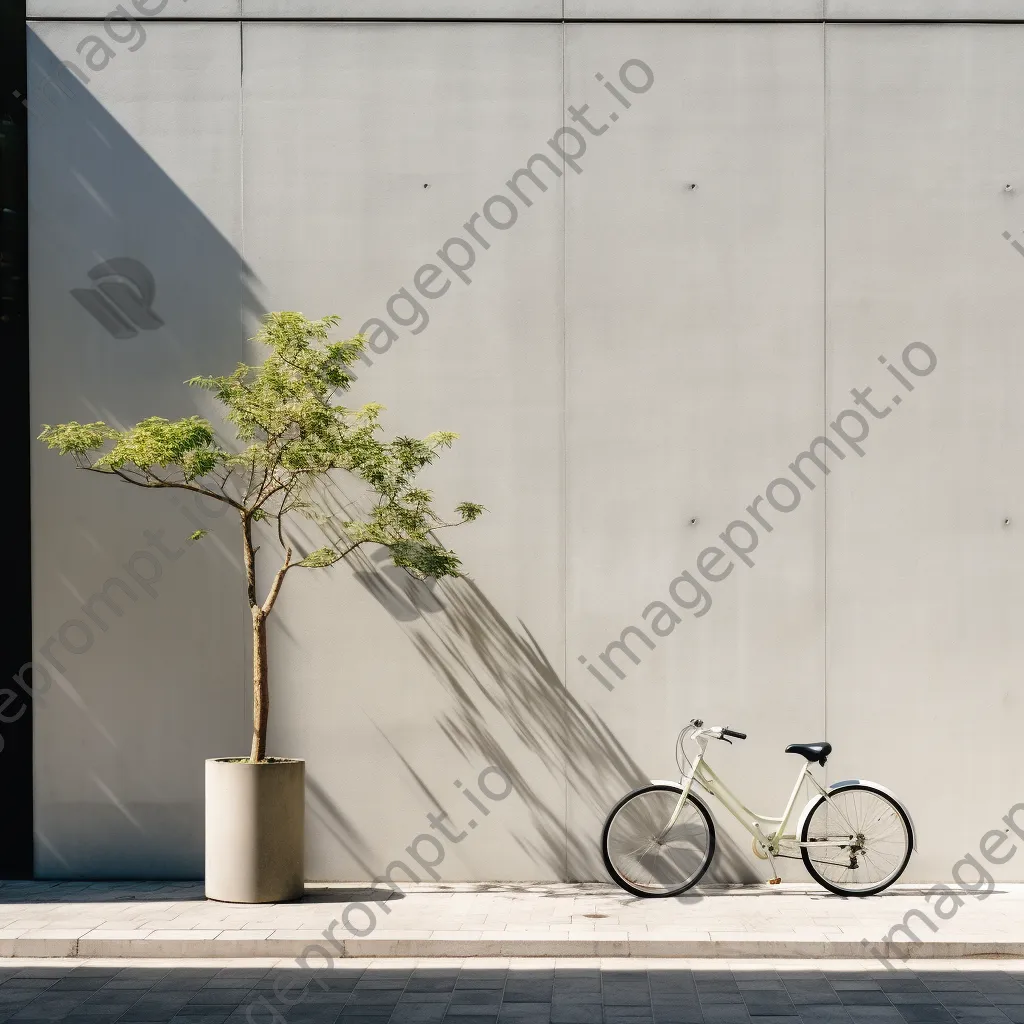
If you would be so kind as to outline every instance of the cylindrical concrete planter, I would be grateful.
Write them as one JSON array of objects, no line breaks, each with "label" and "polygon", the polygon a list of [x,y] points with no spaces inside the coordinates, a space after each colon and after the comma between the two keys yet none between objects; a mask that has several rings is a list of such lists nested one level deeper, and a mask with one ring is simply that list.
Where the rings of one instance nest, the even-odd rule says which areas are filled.
[{"label": "cylindrical concrete planter", "polygon": [[298,899],[303,895],[304,863],[305,761],[276,759],[257,764],[231,759],[206,760],[205,894],[210,900],[241,903],[269,903]]}]

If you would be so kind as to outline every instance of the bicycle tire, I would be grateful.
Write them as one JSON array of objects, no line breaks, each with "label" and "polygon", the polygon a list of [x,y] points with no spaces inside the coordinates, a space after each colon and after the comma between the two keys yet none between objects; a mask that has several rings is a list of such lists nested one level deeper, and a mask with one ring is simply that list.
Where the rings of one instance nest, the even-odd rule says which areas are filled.
[{"label": "bicycle tire", "polygon": [[[801,845],[801,857],[808,872],[819,885],[836,895],[859,898],[878,894],[896,882],[905,870],[913,850],[913,829],[908,815],[900,803],[889,794],[869,785],[858,785],[845,787],[829,794],[832,799],[860,792],[868,793],[891,808],[902,825],[906,846],[905,851],[895,859],[896,866],[885,877],[875,884],[860,888],[840,885],[836,880],[825,877],[816,867],[812,860],[810,848]],[[815,820],[815,815],[826,802],[825,797],[819,795],[805,819],[800,838],[801,843],[809,842],[808,836]]]},{"label": "bicycle tire", "polygon": [[[629,793],[619,801],[608,815],[602,833],[601,847],[605,867],[614,882],[630,894],[643,898],[665,898],[679,895],[696,885],[707,870],[714,856],[716,845],[714,821],[706,805],[691,792],[688,796],[684,809],[692,807],[696,812],[697,820],[703,823],[707,836],[706,847],[699,855],[697,862],[678,885],[671,883],[659,890],[639,885],[636,880],[625,876],[615,862],[624,860],[617,850],[610,847],[619,842],[623,835],[613,833],[621,819],[620,814],[632,803],[636,810],[642,810],[638,802],[651,794],[666,794],[666,800],[646,800],[647,804],[674,808],[682,792],[679,788],[664,784],[652,784]],[[654,842],[649,835],[643,836],[634,828],[633,841]],[[667,877],[672,867],[671,859],[662,862],[661,869]],[[678,845],[673,848],[679,862],[681,849]],[[627,827],[623,821],[619,834]],[[648,869],[653,882],[655,873]],[[646,811],[646,816],[650,818],[650,811]],[[674,828],[680,828],[678,821]]]}]

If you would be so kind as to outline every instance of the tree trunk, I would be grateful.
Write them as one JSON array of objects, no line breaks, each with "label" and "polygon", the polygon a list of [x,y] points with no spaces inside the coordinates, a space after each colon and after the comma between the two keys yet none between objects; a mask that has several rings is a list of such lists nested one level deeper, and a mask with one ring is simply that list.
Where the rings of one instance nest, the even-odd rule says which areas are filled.
[{"label": "tree trunk", "polygon": [[241,519],[248,599],[252,615],[253,633],[253,732],[250,759],[254,764],[263,761],[266,755],[267,729],[269,710],[269,699],[266,615],[257,601],[255,553],[251,532],[251,518],[243,511]]},{"label": "tree trunk", "polygon": [[267,650],[267,630],[266,617],[260,608],[256,607],[252,609],[253,621],[253,731],[250,761],[256,763],[265,760],[270,697],[269,696]]}]

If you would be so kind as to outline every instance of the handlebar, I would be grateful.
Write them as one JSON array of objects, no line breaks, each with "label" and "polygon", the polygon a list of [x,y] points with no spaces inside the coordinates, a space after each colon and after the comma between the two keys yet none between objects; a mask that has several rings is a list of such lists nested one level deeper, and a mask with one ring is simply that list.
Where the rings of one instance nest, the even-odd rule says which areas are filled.
[{"label": "handlebar", "polygon": [[744,740],[748,737],[746,733],[733,730],[727,727],[709,727],[705,730],[703,720],[699,719],[692,719],[688,725],[695,730],[703,730],[707,735],[720,739],[727,737],[731,737]]},{"label": "handlebar", "polygon": [[704,754],[709,740],[715,739],[731,744],[732,740],[727,737],[746,740],[748,734],[725,727],[717,726],[705,726],[704,721],[695,717],[682,729],[677,738],[676,749],[676,758],[681,772],[684,776],[688,771],[692,773],[694,766],[694,762],[686,751],[684,742],[688,739],[695,742],[700,751],[700,757]]}]

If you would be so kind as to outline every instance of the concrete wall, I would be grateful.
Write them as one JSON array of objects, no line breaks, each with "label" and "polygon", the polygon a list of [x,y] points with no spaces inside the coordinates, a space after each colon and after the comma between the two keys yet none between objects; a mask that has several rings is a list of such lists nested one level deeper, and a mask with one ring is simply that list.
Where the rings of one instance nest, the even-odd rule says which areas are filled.
[{"label": "concrete wall", "polygon": [[[365,14],[358,4],[309,0],[298,9],[264,0],[216,0],[145,24],[145,43],[113,43],[110,63],[56,94],[44,79],[103,23],[67,20],[67,0],[31,3],[33,430],[39,422],[211,412],[177,381],[234,363],[263,308],[342,313],[351,333],[374,316],[390,320],[397,336],[360,376],[355,397],[383,401],[394,431],[460,430],[463,438],[429,479],[442,501],[481,500],[490,513],[452,538],[472,579],[415,588],[377,558],[289,582],[273,632],[272,752],[308,759],[309,878],[370,878],[407,851],[440,807],[467,836],[445,844],[444,879],[603,878],[597,847],[601,818],[637,780],[674,775],[674,733],[694,714],[750,731],[748,743],[717,751],[720,770],[764,813],[783,803],[797,765],[783,745],[828,737],[837,748],[827,774],[886,782],[910,804],[923,840],[908,878],[940,879],[1023,795],[1015,766],[1021,493],[1011,466],[1020,434],[1012,308],[1024,284],[1024,262],[1011,245],[1024,170],[1020,97],[1024,26],[822,24],[823,4],[791,0],[769,24],[759,2],[630,5],[630,17],[694,19],[673,24],[614,23],[627,12],[608,0],[506,3],[508,22],[323,22]],[[33,480],[36,650],[54,682],[36,705],[37,870],[42,876],[195,876],[202,871],[202,759],[245,752],[249,725],[244,604],[233,523],[79,473],[38,447]],[[153,271],[160,329],[113,339],[72,296],[96,263],[123,255]],[[472,242],[475,263],[418,312],[393,296],[454,236]],[[725,826],[716,878],[759,878],[744,832]],[[820,434],[836,440],[828,478],[805,460],[806,482],[789,465]],[[710,545],[727,551],[729,575],[697,590],[699,553]],[[460,790],[502,789],[488,765],[500,765],[514,791],[477,809]],[[915,377],[900,353],[922,341],[938,359],[934,373]],[[966,5],[905,3],[901,17],[966,17]],[[879,405],[902,399],[877,421],[849,392],[870,386]],[[829,3],[834,18],[878,17],[868,2]],[[974,17],[1024,18],[1024,4],[992,3]],[[416,7],[422,16],[469,17],[455,2]],[[189,546],[189,515],[213,529],[209,543]],[[555,134],[584,103],[590,128]],[[625,628],[638,664],[608,646]],[[536,152],[540,185],[514,173]],[[109,580],[118,611],[89,600]],[[1024,879],[1024,857],[1002,867],[1004,879]],[[408,15],[394,2],[379,17]]]}]

